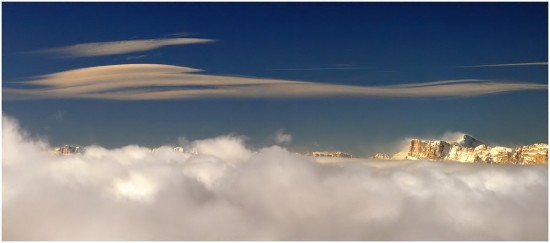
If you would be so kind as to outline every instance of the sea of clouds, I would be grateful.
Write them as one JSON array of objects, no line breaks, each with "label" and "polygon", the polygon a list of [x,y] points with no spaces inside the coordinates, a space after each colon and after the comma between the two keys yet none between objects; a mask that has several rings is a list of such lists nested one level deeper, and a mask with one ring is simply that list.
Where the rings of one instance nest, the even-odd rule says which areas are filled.
[{"label": "sea of clouds", "polygon": [[189,148],[200,153],[196,155],[177,153],[167,146],[153,152],[147,148],[134,145],[113,149],[96,146],[87,146],[84,154],[61,156],[51,154],[49,144],[25,133],[14,119],[3,116],[3,139],[3,226],[3,240],[546,240],[548,236],[548,166],[512,166],[421,161],[376,161],[365,159],[343,159],[329,163],[319,163],[313,158],[292,153],[279,145],[251,151],[239,136],[225,136],[189,142]]}]

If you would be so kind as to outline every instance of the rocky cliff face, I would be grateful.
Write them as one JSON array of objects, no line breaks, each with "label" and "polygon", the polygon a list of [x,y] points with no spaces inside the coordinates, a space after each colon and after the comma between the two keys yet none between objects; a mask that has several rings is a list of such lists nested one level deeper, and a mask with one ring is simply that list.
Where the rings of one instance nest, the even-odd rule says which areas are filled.
[{"label": "rocky cliff face", "polygon": [[418,139],[413,139],[410,144],[407,156],[407,159],[413,159],[415,160],[420,159],[424,159],[443,160],[449,152],[451,146],[449,143],[442,141],[422,141]]},{"label": "rocky cliff face", "polygon": [[536,144],[525,146],[521,146],[516,148],[512,156],[512,160],[518,161],[518,163],[525,164],[547,164],[548,160],[548,144]]},{"label": "rocky cliff face", "polygon": [[[513,149],[499,146],[491,147],[484,144],[480,141],[468,135],[464,135],[463,139],[456,142],[434,141],[415,139],[411,140],[408,151],[404,151],[391,156],[391,159],[422,160],[443,160],[456,161],[470,163],[487,163],[510,164],[548,164],[548,144],[536,144],[525,146],[520,146]],[[383,159],[390,156],[381,154],[377,154],[375,159]]]}]

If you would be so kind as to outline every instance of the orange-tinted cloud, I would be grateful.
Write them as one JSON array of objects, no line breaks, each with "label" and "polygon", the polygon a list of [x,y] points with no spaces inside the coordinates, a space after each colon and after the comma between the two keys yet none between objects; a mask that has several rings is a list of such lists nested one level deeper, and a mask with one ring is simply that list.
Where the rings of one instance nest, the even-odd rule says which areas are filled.
[{"label": "orange-tinted cloud", "polygon": [[468,79],[464,80],[452,80],[379,86],[367,86],[334,84],[261,78],[252,78],[202,74],[202,70],[179,66],[155,64],[124,64],[118,65],[99,66],[65,71],[36,77],[30,81],[22,82],[28,87],[22,88],[4,88],[4,97],[8,99],[72,98],[108,99],[113,100],[157,100],[225,97],[242,98],[280,98],[326,96],[387,97],[464,97],[525,90],[547,90],[547,84],[520,82],[505,82],[501,81]]}]

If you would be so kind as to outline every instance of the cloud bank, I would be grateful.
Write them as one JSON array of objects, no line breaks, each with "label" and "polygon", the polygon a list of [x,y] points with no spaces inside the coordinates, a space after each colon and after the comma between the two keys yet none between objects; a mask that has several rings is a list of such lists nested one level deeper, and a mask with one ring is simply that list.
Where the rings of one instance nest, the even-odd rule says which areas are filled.
[{"label": "cloud bank", "polygon": [[547,240],[547,166],[504,166],[418,161],[377,161],[358,159],[343,160],[338,163],[320,164],[312,158],[294,154],[278,146],[251,151],[240,137],[224,136],[191,142],[189,146],[198,151],[198,155],[178,153],[166,146],[154,151],[135,145],[110,150],[97,146],[88,146],[84,154],[57,157],[48,152],[49,147],[45,142],[31,138],[20,129],[15,120],[3,116],[3,240]]},{"label": "cloud bank", "polygon": [[156,64],[122,64],[78,69],[39,76],[31,80],[23,82],[24,88],[3,88],[3,96],[8,99],[78,98],[120,100],[156,100],[171,99],[216,98],[281,98],[327,96],[386,97],[464,97],[525,90],[547,90],[547,84],[468,79],[464,80],[452,80],[421,83],[388,85],[384,86],[357,86],[273,79],[251,78],[203,74],[197,69],[186,67]]},{"label": "cloud bank", "polygon": [[124,54],[152,50],[167,46],[194,44],[212,42],[215,40],[196,38],[166,38],[162,39],[131,40],[124,41],[102,42],[90,43],[86,43],[62,47],[48,49],[37,51],[37,53],[52,54],[60,55],[66,57],[85,57],[102,56]]}]

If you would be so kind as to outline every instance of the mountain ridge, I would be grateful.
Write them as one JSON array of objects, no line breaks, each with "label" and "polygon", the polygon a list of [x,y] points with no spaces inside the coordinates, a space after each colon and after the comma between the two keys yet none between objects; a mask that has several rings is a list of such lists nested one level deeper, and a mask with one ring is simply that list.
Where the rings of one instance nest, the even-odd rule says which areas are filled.
[{"label": "mountain ridge", "polygon": [[548,145],[543,143],[539,143],[528,145],[518,146],[512,149],[507,147],[499,146],[491,147],[469,135],[465,133],[459,141],[450,142],[439,140],[431,140],[411,139],[407,150],[399,152],[391,156],[387,154],[378,153],[372,156],[373,159],[390,160],[423,160],[454,161],[466,163],[481,163],[504,164],[532,165],[539,164],[548,164]]}]

